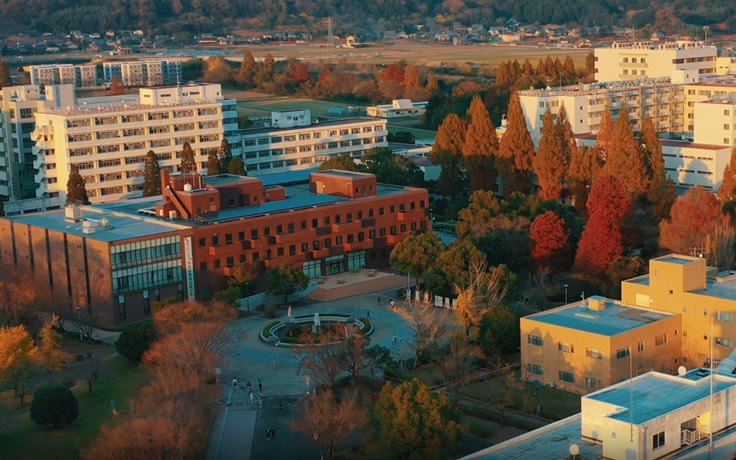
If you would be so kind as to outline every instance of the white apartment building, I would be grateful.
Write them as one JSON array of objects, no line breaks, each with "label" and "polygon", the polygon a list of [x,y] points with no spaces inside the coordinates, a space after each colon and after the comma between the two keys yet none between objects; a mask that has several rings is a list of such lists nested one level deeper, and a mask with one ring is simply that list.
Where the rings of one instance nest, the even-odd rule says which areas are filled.
[{"label": "white apartment building", "polygon": [[694,106],[694,118],[699,121],[695,124],[694,138],[693,139],[696,144],[712,144],[730,146],[736,145],[736,88],[733,88],[734,94],[733,98],[723,99],[719,99],[697,102]]},{"label": "white apartment building", "polygon": [[708,46],[698,41],[683,41],[656,43],[648,42],[616,42],[609,48],[598,48],[594,49],[595,57],[595,79],[599,82],[607,82],[627,80],[636,80],[665,77],[670,77],[677,70],[691,71],[701,75],[716,74],[716,62],[717,50],[715,46]]},{"label": "white apartment building", "polygon": [[94,88],[98,87],[96,65],[92,64],[81,65],[63,64],[52,64],[48,65],[34,65],[29,67],[29,71],[32,85],[37,85],[42,87],[48,85],[70,84],[76,88]]},{"label": "white apartment building", "polygon": [[[35,113],[47,107],[62,107],[74,104],[74,91],[72,85],[46,86],[44,93],[35,84],[25,86],[5,87],[0,90],[0,198],[15,201],[36,198],[36,189],[35,172],[33,168],[35,157],[33,150],[34,143],[31,134],[35,127]],[[6,205],[6,213],[10,211]]]},{"label": "white apartment building", "polygon": [[233,155],[240,155],[235,101],[223,99],[220,84],[200,84],[193,85],[139,89],[139,98],[131,100],[129,96],[81,99],[72,107],[47,108],[36,112],[36,127],[32,134],[36,144],[35,178],[38,183],[37,196],[65,200],[67,182],[72,165],[77,166],[86,182],[87,193],[92,203],[108,202],[141,195],[145,157],[148,150],[153,150],[159,158],[159,166],[178,172],[183,144],[190,143],[200,169],[206,169],[208,151],[220,148],[224,136],[233,146]]},{"label": "white apartment building", "polygon": [[173,85],[182,83],[182,59],[160,59],[162,60],[120,61],[104,62],[103,66],[104,82],[111,82],[115,75],[119,76],[124,86],[150,86]]},{"label": "white apartment building", "polygon": [[382,118],[412,118],[419,117],[425,114],[428,102],[413,102],[408,99],[400,99],[396,100],[393,100],[391,104],[371,106],[366,107],[367,116]]},{"label": "white apartment building", "polygon": [[358,160],[372,148],[387,147],[387,120],[368,117],[332,120],[325,122],[311,123],[310,110],[292,110],[272,113],[271,127],[249,129],[241,131],[243,157],[248,174],[256,176],[262,174],[312,168],[331,158],[346,154]]},{"label": "white apartment building", "polygon": [[685,103],[683,108],[686,131],[691,132],[695,130],[695,108],[698,102],[713,100],[736,100],[736,75],[727,75],[719,78],[713,81],[702,81],[685,85],[684,89]]}]

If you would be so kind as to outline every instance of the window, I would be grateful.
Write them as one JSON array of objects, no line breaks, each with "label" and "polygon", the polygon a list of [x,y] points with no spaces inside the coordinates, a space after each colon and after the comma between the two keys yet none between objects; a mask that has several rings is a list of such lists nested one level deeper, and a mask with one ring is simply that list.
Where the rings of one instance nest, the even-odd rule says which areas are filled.
[{"label": "window", "polygon": [[617,359],[621,359],[629,356],[630,354],[629,346],[624,348],[618,349],[616,353],[616,357]]},{"label": "window", "polygon": [[283,247],[279,247],[278,249],[277,247],[277,255],[279,256],[283,256],[284,254],[284,249]]},{"label": "window", "polygon": [[245,240],[245,233],[246,232],[242,231],[238,233],[238,240],[241,241]]},{"label": "window", "polygon": [[335,241],[336,245],[341,245],[343,242],[343,237],[341,236],[336,236]]},{"label": "window", "polygon": [[296,245],[290,245],[289,248],[289,255],[292,256],[296,255]]},{"label": "window", "polygon": [[559,380],[564,382],[575,383],[575,378],[574,374],[567,372],[563,371],[559,371]]},{"label": "window", "polygon": [[312,228],[314,228],[318,227],[318,219],[312,219]]},{"label": "window", "polygon": [[302,243],[301,247],[301,251],[303,252],[307,252],[309,249],[309,244],[305,242],[306,243]]},{"label": "window", "polygon": [[639,341],[641,342],[638,342],[637,349],[638,352],[643,352],[645,350],[645,346],[643,341]]},{"label": "window", "polygon": [[206,271],[207,269],[207,262],[201,262],[200,265],[200,270],[202,271]]},{"label": "window", "polygon": [[231,256],[226,258],[226,263],[227,267],[233,267],[234,265],[234,257]]},{"label": "window", "polygon": [[724,338],[720,337],[716,337],[715,342],[716,340],[716,344],[727,347],[731,347],[733,346],[733,342],[731,340]]},{"label": "window", "polygon": [[252,229],[251,232],[251,239],[258,239],[259,237],[258,229]]},{"label": "window", "polygon": [[204,238],[199,238],[199,247],[202,248],[206,247],[206,239]]},{"label": "window", "polygon": [[529,363],[528,365],[528,369],[531,374],[540,375],[544,375],[543,367],[539,365]]},{"label": "window", "polygon": [[213,247],[214,246],[218,246],[219,244],[219,236],[215,235],[211,239]]},{"label": "window", "polygon": [[531,335],[532,334],[528,335],[528,343],[537,346],[543,346],[543,338],[539,336]]},{"label": "window", "polygon": [[255,261],[261,260],[260,259],[260,254],[257,250],[256,252],[253,252],[252,256],[252,260]]},{"label": "window", "polygon": [[586,350],[586,356],[595,359],[601,360],[602,358],[602,353],[595,349],[591,349],[589,348],[587,349]]},{"label": "window", "polygon": [[665,444],[665,433],[664,431],[653,435],[653,449],[656,450],[664,446]]},{"label": "window", "polygon": [[655,339],[655,346],[659,346],[667,342],[667,335],[665,334],[661,334],[663,335],[656,336]]},{"label": "window", "polygon": [[288,233],[294,233],[295,231],[295,224],[293,223],[289,223],[288,226]]},{"label": "window", "polygon": [[565,353],[574,353],[574,345],[560,342],[558,345],[558,350]]},{"label": "window", "polygon": [[225,237],[225,244],[228,245],[233,243],[233,238],[232,234],[226,234]]},{"label": "window", "polygon": [[347,242],[349,243],[353,243],[354,241],[354,234],[348,234],[347,237]]},{"label": "window", "polygon": [[599,388],[601,384],[601,380],[589,377],[586,377],[586,386],[589,388]]},{"label": "window", "polygon": [[731,312],[726,312],[718,311],[717,314],[716,319],[720,321],[733,322],[733,313]]},{"label": "window", "polygon": [[213,266],[215,269],[219,269],[221,265],[221,263],[219,259],[215,259],[213,262]]}]

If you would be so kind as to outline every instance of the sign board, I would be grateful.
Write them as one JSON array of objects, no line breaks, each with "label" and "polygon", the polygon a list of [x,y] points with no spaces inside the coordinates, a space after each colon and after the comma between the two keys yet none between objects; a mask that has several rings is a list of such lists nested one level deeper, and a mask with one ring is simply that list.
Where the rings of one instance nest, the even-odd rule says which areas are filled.
[{"label": "sign board", "polygon": [[185,237],[184,240],[185,272],[186,275],[188,298],[194,301],[195,297],[195,279],[193,258],[192,249],[192,237]]}]

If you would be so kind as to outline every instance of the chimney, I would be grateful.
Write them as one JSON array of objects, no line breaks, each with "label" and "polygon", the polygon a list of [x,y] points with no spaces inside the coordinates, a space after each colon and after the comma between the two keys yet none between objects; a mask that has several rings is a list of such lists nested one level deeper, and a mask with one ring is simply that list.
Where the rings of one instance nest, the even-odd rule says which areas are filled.
[{"label": "chimney", "polygon": [[600,296],[592,296],[587,299],[588,305],[588,309],[594,311],[601,311],[605,310],[606,299]]}]

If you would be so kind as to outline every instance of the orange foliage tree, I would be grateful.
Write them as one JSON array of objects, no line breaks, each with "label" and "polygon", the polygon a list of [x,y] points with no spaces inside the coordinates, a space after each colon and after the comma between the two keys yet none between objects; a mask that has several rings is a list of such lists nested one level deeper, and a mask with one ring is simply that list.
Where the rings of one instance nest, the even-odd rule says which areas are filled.
[{"label": "orange foliage tree", "polygon": [[552,211],[548,211],[536,217],[530,227],[531,247],[531,254],[536,267],[540,268],[545,267],[552,269],[563,269],[569,264],[570,254],[569,238],[571,233],[566,224],[565,220]]},{"label": "orange foliage tree", "polygon": [[617,178],[629,194],[635,195],[646,191],[649,183],[647,169],[644,163],[639,142],[635,136],[627,107],[623,104],[620,113],[615,123],[613,140],[606,150],[607,158],[603,173]]},{"label": "orange foliage tree", "polygon": [[729,202],[736,200],[736,146],[732,150],[729,163],[725,166],[721,185],[717,191],[717,196],[722,206]]},{"label": "orange foliage tree", "polygon": [[468,174],[471,190],[496,190],[496,172],[494,162],[498,149],[498,140],[496,132],[487,109],[480,96],[476,95],[472,100],[467,112],[468,125],[463,146],[463,162]]},{"label": "orange foliage tree", "polygon": [[433,164],[442,166],[442,170],[438,181],[441,193],[446,196],[454,196],[462,190],[464,182],[462,172],[459,165],[465,140],[466,126],[466,122],[456,114],[449,114],[443,121],[438,130],[435,142],[430,153],[430,159]]},{"label": "orange foliage tree", "polygon": [[546,200],[556,200],[562,198],[563,182],[566,170],[566,160],[563,153],[561,140],[559,137],[559,131],[555,125],[553,116],[549,108],[548,108],[543,118],[543,124],[537,154],[534,158],[534,169],[537,175],[540,187],[539,195]]},{"label": "orange foliage tree", "polygon": [[513,89],[508,108],[507,121],[507,129],[500,141],[499,150],[500,164],[499,169],[502,173],[506,181],[505,194],[508,195],[516,191],[528,194],[531,188],[531,181],[535,152],[534,143],[528,130],[525,117],[521,107],[518,91]]},{"label": "orange foliage tree", "polygon": [[715,195],[701,187],[694,187],[687,191],[683,197],[678,199],[671,208],[670,219],[663,220],[660,224],[660,235],[659,244],[661,248],[665,248],[673,252],[685,254],[689,253],[690,248],[704,248],[706,244],[708,235],[714,231],[721,208]]}]

